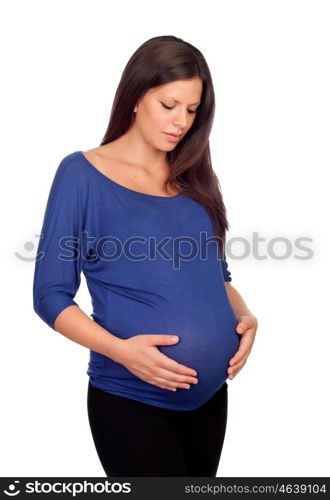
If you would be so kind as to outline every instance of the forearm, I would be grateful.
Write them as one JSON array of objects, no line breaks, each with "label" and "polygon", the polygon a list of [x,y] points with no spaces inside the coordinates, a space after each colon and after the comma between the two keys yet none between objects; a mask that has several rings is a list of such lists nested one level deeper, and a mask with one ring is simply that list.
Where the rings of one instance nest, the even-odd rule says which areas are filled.
[{"label": "forearm", "polygon": [[115,336],[94,321],[77,306],[73,305],[65,308],[57,317],[54,324],[54,329],[71,340],[85,347],[108,357],[119,363],[119,350],[125,340]]},{"label": "forearm", "polygon": [[245,302],[242,297],[239,293],[230,283],[231,282],[225,282],[228,297],[233,308],[237,318],[238,318],[243,315],[255,316],[253,314],[248,308]]}]

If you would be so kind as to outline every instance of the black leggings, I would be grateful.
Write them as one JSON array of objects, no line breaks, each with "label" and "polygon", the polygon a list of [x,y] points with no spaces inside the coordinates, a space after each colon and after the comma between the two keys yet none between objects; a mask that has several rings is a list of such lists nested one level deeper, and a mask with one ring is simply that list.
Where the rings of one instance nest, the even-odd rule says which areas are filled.
[{"label": "black leggings", "polygon": [[216,477],[217,470],[224,440],[227,420],[228,386],[226,381],[212,398],[199,408],[188,411],[171,410],[154,406],[132,399],[108,393],[92,386],[89,380],[88,385],[87,403],[89,423],[97,453],[107,477],[126,476],[136,477],[147,476]]}]

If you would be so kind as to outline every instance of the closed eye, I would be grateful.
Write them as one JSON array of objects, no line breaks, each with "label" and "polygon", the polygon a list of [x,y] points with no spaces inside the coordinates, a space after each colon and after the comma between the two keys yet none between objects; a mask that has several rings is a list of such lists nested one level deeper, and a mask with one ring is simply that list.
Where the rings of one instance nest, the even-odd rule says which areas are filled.
[{"label": "closed eye", "polygon": [[[173,107],[169,107],[165,105],[165,104],[161,102],[162,106],[167,109],[169,110],[173,109]],[[197,110],[189,110],[187,111],[191,114],[196,114]]]}]

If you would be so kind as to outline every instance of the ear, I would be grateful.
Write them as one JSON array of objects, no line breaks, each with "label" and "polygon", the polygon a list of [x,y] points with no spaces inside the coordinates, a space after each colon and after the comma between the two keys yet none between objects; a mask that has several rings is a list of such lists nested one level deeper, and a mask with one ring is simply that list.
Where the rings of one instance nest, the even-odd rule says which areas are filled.
[{"label": "ear", "polygon": [[140,97],[137,101],[134,108],[134,112],[137,112],[138,108],[139,105],[142,99],[141,95]]}]

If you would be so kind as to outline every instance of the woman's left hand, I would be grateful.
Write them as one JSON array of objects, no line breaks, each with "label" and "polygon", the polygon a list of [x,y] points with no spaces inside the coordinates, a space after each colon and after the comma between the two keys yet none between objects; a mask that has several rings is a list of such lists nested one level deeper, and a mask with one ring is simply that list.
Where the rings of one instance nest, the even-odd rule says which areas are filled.
[{"label": "woman's left hand", "polygon": [[258,326],[258,322],[256,317],[252,315],[241,315],[238,319],[238,323],[236,327],[236,330],[238,334],[242,335],[240,342],[238,351],[235,353],[234,357],[230,359],[229,365],[230,365],[227,371],[229,380],[235,377],[245,364],[250,353],[254,342],[256,333]]}]

